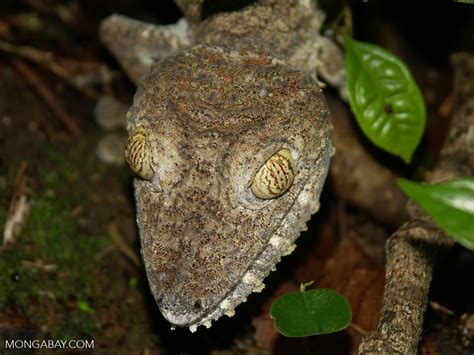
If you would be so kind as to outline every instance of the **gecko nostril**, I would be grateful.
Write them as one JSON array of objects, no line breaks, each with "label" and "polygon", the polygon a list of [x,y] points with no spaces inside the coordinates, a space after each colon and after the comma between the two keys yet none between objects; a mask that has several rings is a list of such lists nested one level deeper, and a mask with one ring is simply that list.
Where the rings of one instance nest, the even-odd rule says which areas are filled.
[{"label": "gecko nostril", "polygon": [[195,302],[194,305],[194,310],[196,311],[200,311],[202,308],[202,304],[200,300],[199,300]]}]

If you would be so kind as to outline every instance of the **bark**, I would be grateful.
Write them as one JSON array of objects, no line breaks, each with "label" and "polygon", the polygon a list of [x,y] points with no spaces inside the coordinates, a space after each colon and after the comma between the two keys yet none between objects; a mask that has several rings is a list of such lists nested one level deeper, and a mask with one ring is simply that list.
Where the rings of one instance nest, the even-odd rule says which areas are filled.
[{"label": "bark", "polygon": [[[423,321],[433,269],[437,261],[454,242],[442,232],[428,216],[412,202],[408,202],[407,207],[411,220],[400,227],[388,240],[386,246],[387,259],[386,268],[386,281],[381,312],[377,330],[369,333],[363,340],[359,348],[359,354],[417,354],[418,344],[423,326]],[[463,176],[474,176],[474,56],[463,53],[452,55],[452,62],[454,73],[454,87],[455,107],[448,136],[445,142],[438,162],[432,174],[427,178],[427,182],[436,183]]]}]

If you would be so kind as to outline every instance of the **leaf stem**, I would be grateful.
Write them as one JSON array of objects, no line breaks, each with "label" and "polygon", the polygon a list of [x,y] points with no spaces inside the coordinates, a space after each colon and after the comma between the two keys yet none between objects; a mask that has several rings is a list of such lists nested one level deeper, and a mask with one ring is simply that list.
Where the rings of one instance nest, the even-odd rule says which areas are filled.
[{"label": "leaf stem", "polygon": [[315,282],[313,281],[308,281],[310,282],[302,283],[300,285],[300,292],[305,292],[306,288],[310,286]]}]

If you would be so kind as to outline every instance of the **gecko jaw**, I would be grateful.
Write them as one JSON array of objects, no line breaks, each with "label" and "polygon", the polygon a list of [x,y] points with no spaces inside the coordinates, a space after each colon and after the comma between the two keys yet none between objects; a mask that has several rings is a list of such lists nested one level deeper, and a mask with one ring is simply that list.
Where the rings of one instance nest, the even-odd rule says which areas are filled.
[{"label": "gecko jaw", "polygon": [[[247,301],[247,296],[254,292],[261,292],[264,287],[263,280],[270,272],[276,270],[276,265],[281,259],[281,257],[291,254],[295,248],[294,242],[298,237],[302,231],[307,230],[307,223],[311,217],[319,208],[319,195],[326,176],[308,175],[308,180],[304,188],[299,194],[292,208],[288,213],[288,218],[278,228],[268,242],[266,247],[259,255],[254,262],[243,276],[238,284],[212,309],[201,317],[192,319],[187,323],[183,321],[184,319],[171,314],[164,309],[160,309],[167,320],[179,326],[188,326],[191,332],[195,332],[199,326],[203,325],[207,328],[211,327],[211,322],[218,319],[224,315],[231,317],[235,314],[235,309],[238,305]],[[323,161],[330,158],[332,147],[330,144],[320,158]],[[297,211],[306,211],[304,214]],[[188,319],[192,318],[187,314]],[[173,320],[178,322],[174,323]]]}]

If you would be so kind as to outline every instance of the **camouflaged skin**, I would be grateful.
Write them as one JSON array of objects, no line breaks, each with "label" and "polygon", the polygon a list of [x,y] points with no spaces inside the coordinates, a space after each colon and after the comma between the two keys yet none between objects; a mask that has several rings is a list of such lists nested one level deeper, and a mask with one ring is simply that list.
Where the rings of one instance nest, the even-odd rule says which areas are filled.
[{"label": "camouflaged skin", "polygon": [[[156,175],[149,181],[136,178],[134,184],[142,252],[152,292],[163,315],[172,325],[187,326],[193,331],[200,325],[210,326],[212,321],[225,314],[231,316],[236,306],[245,301],[248,295],[263,288],[263,280],[284,255],[291,253],[296,239],[313,213],[319,208],[319,197],[326,177],[333,148],[330,139],[331,124],[324,97],[313,73],[306,66],[296,67],[295,53],[312,52],[309,48],[297,48],[298,38],[302,36],[303,28],[287,12],[302,10],[282,6],[272,22],[273,7],[247,12],[241,17],[236,14],[217,15],[194,32],[195,38],[201,38],[204,43],[166,57],[154,63],[139,85],[133,104],[127,115],[129,135],[140,125],[146,131],[156,166]],[[255,174],[271,155],[284,148],[290,150],[294,163],[294,182],[286,193],[276,199],[264,200],[256,198],[249,187]],[[278,39],[268,44],[263,33],[253,38],[251,29],[242,34],[232,21],[224,16],[235,16],[237,22],[247,21],[247,27],[265,30],[268,35],[286,33],[288,40]],[[303,17],[319,31],[321,17],[319,11],[306,9]],[[265,13],[263,24],[260,10]]]}]

